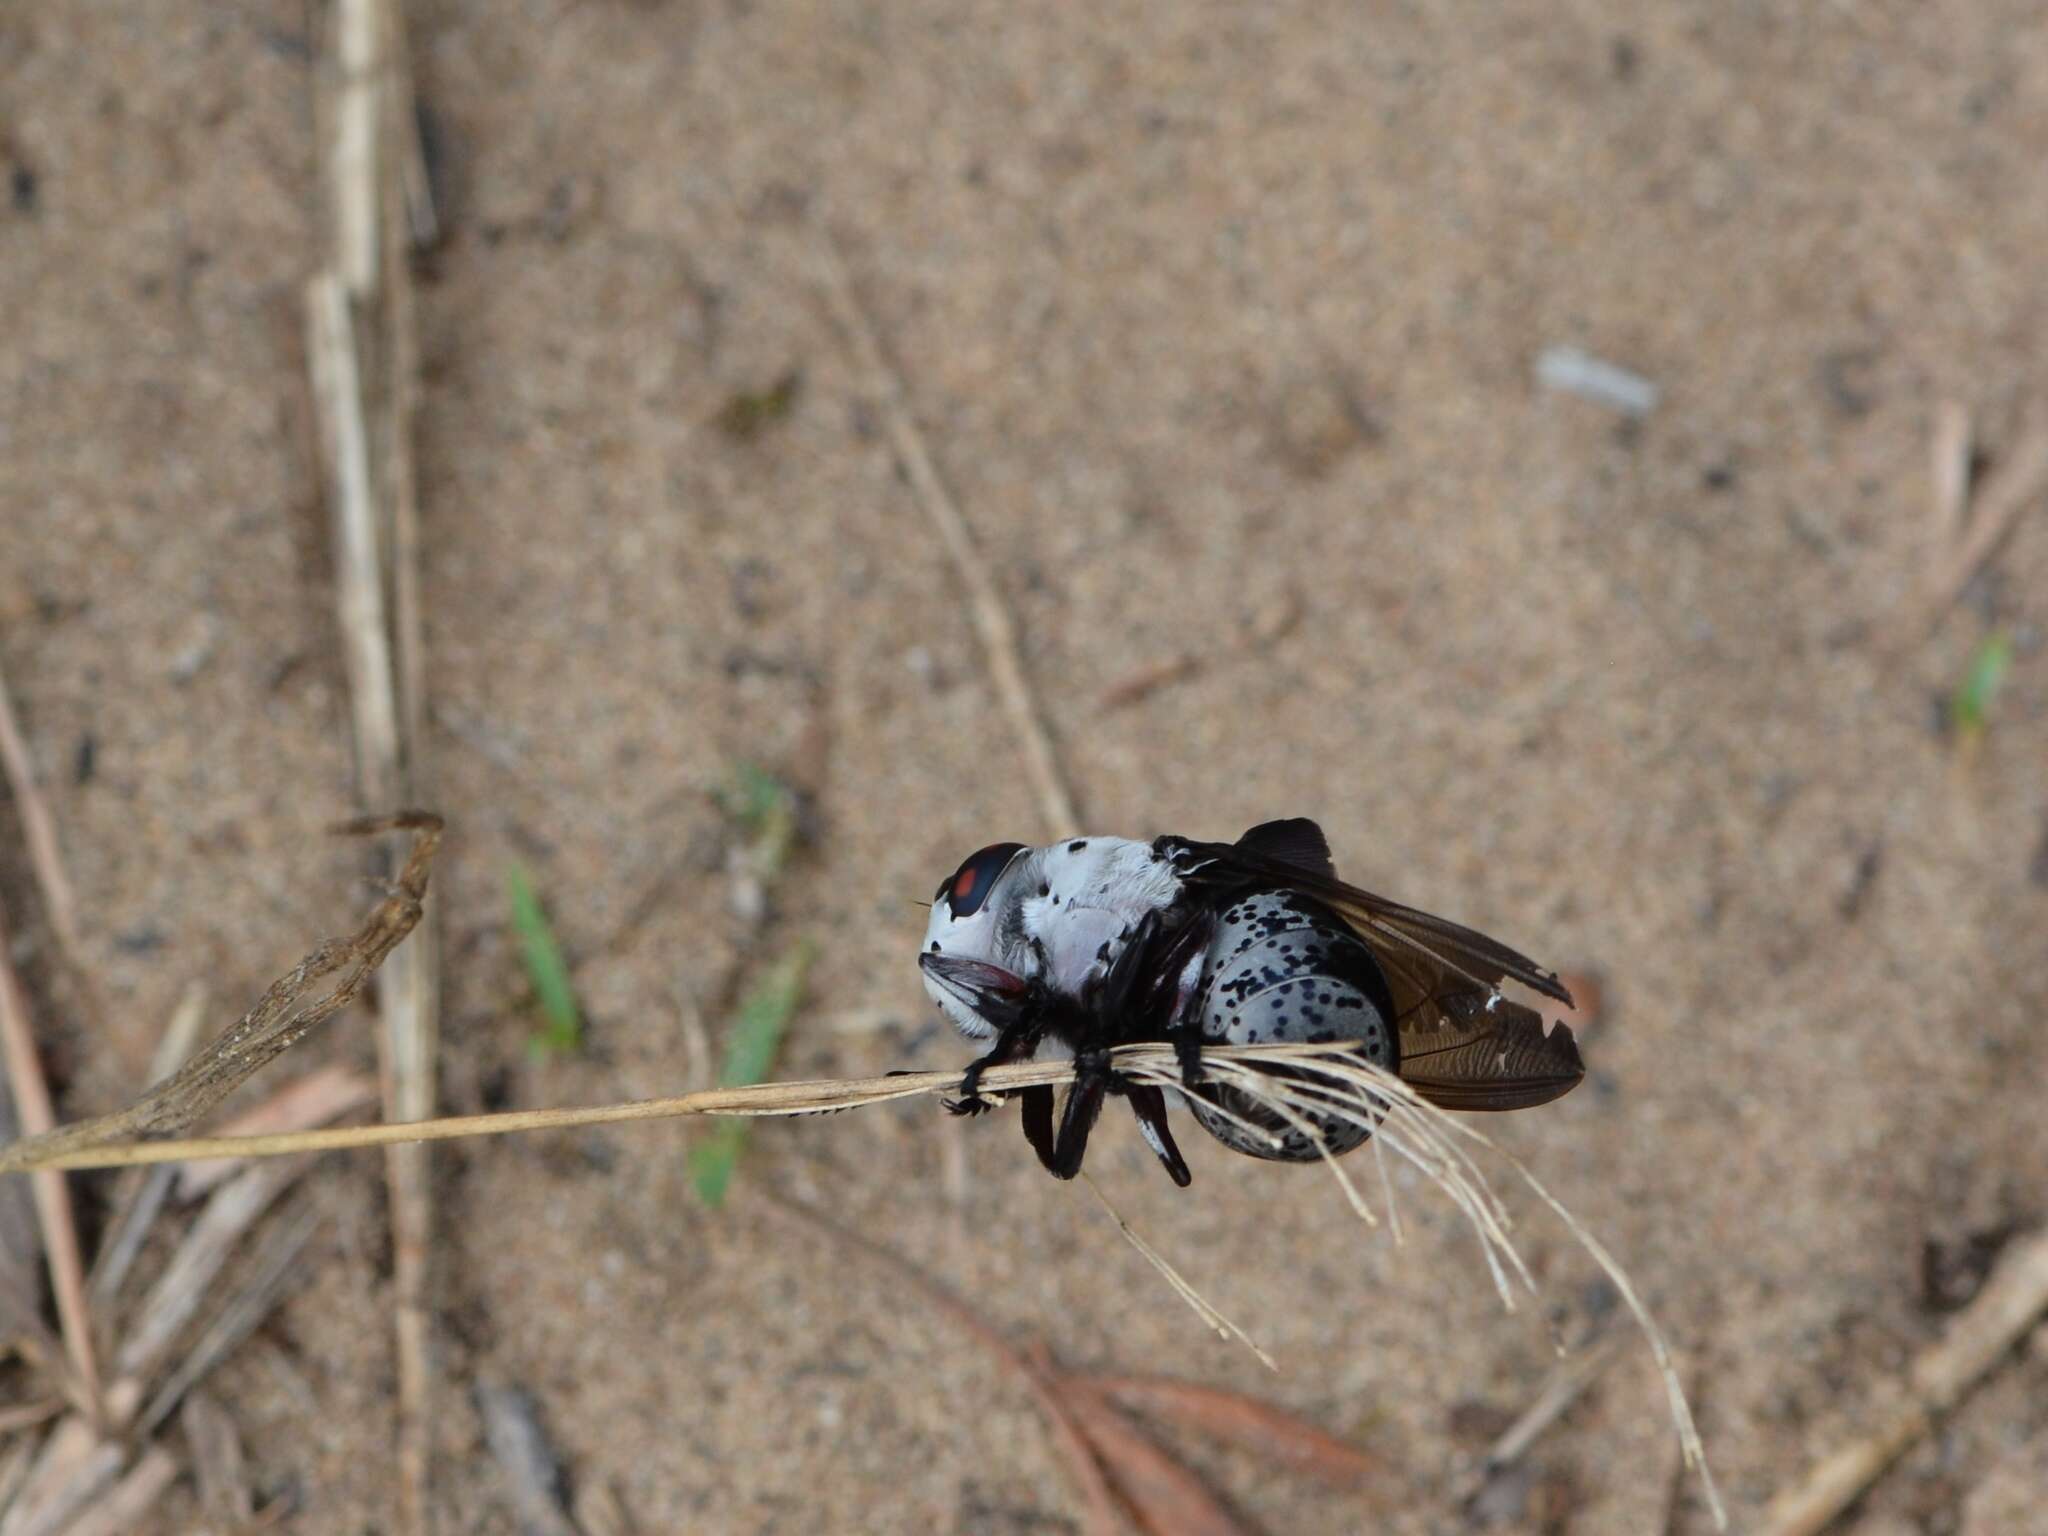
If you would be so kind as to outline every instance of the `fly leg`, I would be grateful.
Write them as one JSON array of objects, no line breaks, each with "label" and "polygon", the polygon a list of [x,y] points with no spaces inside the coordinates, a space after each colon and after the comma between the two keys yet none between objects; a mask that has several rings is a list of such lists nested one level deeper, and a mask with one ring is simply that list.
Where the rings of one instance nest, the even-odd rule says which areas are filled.
[{"label": "fly leg", "polygon": [[1147,1084],[1127,1084],[1124,1090],[1139,1124],[1141,1132],[1177,1186],[1185,1189],[1191,1182],[1191,1174],[1174,1140],[1167,1120],[1165,1096],[1158,1086]]},{"label": "fly leg", "polygon": [[959,1098],[942,1101],[946,1110],[957,1115],[978,1115],[994,1108],[993,1103],[979,1094],[980,1079],[987,1068],[1030,1058],[1038,1048],[1044,1031],[1043,1016],[1037,1008],[1029,1008],[1021,1019],[1004,1027],[992,1048],[969,1064],[962,1076]]},{"label": "fly leg", "polygon": [[1072,1179],[1079,1173],[1089,1137],[1115,1075],[1107,1050],[1094,1050],[1077,1055],[1075,1062],[1076,1075],[1066,1100],[1054,1142],[1050,1170],[1057,1178]]},{"label": "fly leg", "polygon": [[[1157,911],[1147,914],[1128,940],[1105,982],[1098,1008],[1103,1037],[1112,1040],[1172,1040],[1181,1054],[1183,1074],[1188,1073],[1190,1041],[1198,1064],[1199,1030],[1181,1031],[1179,1020],[1190,1012],[1216,926],[1213,914],[1199,913],[1162,938],[1164,923]],[[1136,1082],[1109,1068],[1105,1092],[1128,1099],[1142,1135],[1178,1187],[1187,1187],[1192,1178],[1167,1123],[1165,1095],[1159,1087]],[[1083,1080],[1078,1074],[1073,1097],[1079,1097]]]},{"label": "fly leg", "polygon": [[1215,914],[1204,911],[1191,917],[1177,932],[1158,959],[1146,1000],[1148,1021],[1156,1020],[1157,1036],[1174,1044],[1184,1087],[1192,1088],[1203,1079],[1200,1056],[1202,1040],[1197,1004],[1208,953],[1217,929]]},{"label": "fly leg", "polygon": [[1052,1172],[1056,1167],[1053,1111],[1056,1093],[1051,1085],[1033,1085],[1020,1090],[1022,1128],[1026,1138],[1044,1168]]}]

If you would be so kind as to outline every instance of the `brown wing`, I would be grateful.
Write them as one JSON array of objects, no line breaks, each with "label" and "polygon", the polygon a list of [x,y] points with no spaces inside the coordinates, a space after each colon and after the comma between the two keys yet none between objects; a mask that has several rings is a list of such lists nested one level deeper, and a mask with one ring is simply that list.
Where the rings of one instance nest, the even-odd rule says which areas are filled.
[{"label": "brown wing", "polygon": [[1255,883],[1296,889],[1334,911],[1370,947],[1390,983],[1401,1047],[1400,1076],[1426,1098],[1444,1107],[1465,1110],[1503,1110],[1538,1105],[1563,1095],[1581,1080],[1585,1071],[1571,1030],[1560,1023],[1546,1031],[1540,1014],[1499,994],[1499,983],[1511,979],[1569,1005],[1571,996],[1556,976],[1514,950],[1470,929],[1337,880],[1315,824],[1297,820],[1255,827],[1235,845],[1169,840],[1183,874],[1192,884],[1234,887]]}]

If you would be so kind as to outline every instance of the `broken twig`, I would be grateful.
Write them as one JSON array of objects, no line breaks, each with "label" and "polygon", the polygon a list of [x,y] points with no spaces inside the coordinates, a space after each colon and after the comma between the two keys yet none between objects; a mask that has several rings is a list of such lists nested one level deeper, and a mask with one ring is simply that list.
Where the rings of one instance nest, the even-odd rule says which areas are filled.
[{"label": "broken twig", "polygon": [[1892,1462],[1931,1430],[1938,1416],[1954,1406],[2048,1311],[2048,1230],[2013,1249],[1968,1307],[1955,1318],[1940,1342],[1919,1354],[1899,1388],[1898,1398],[1866,1437],[1831,1454],[1814,1466],[1803,1484],[1779,1494],[1766,1511],[1758,1536],[1817,1536],[1870,1486]]}]

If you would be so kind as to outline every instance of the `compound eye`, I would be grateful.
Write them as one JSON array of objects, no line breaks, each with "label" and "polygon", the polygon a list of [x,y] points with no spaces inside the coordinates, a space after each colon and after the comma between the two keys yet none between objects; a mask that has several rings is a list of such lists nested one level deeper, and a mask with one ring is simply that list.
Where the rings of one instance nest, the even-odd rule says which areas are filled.
[{"label": "compound eye", "polygon": [[1003,870],[1024,845],[1017,843],[1001,843],[986,847],[969,857],[949,879],[941,884],[934,899],[947,899],[953,918],[968,917],[979,911]]}]

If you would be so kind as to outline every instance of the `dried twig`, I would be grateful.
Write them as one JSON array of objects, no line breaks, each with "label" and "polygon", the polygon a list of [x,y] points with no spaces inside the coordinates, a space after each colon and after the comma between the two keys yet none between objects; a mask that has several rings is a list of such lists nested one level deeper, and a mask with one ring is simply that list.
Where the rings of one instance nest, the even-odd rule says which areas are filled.
[{"label": "dried twig", "polygon": [[1569,1410],[1621,1354],[1618,1334],[1597,1338],[1554,1366],[1525,1411],[1501,1434],[1457,1489],[1456,1500],[1462,1505],[1477,1497],[1489,1481],[1520,1461],[1537,1439]]},{"label": "dried twig", "polygon": [[[98,1377],[82,1256],[68,1188],[61,1174],[44,1171],[34,1176],[33,1194],[71,1376],[62,1384],[90,1419],[99,1417]],[[53,1131],[56,1117],[29,1020],[27,998],[10,959],[11,948],[4,911],[0,908],[0,1050],[20,1127],[30,1140]]]},{"label": "dried twig", "polygon": [[1759,1536],[1817,1536],[1870,1486],[1894,1460],[1931,1430],[1937,1417],[1952,1407],[2048,1312],[2048,1230],[2015,1247],[1967,1308],[1954,1319],[1941,1341],[1920,1354],[1897,1389],[1897,1401],[1884,1411],[1876,1428],[1864,1438],[1825,1457],[1799,1486],[1781,1493],[1766,1510]]},{"label": "dried twig", "polygon": [[[65,1163],[65,1155],[120,1138],[166,1136],[198,1122],[254,1073],[305,1038],[347,1004],[417,922],[442,824],[438,815],[411,811],[347,823],[336,830],[359,835],[404,828],[414,834],[413,846],[391,891],[352,938],[325,942],[270,989],[251,1010],[188,1063],[122,1110],[45,1132],[0,1149],[0,1172],[67,1166],[118,1166],[122,1163]],[[141,1157],[127,1161],[152,1162],[172,1159]],[[233,1144],[214,1155],[236,1155]]]},{"label": "dried twig", "polygon": [[852,346],[859,365],[882,408],[891,442],[921,504],[937,529],[962,580],[987,654],[992,681],[1024,749],[1027,768],[1052,835],[1063,835],[1079,830],[1079,817],[1023,666],[1015,623],[952,496],[941,480],[910,410],[904,385],[884,357],[875,329],[860,304],[829,234],[819,231],[815,261],[820,287]]}]

